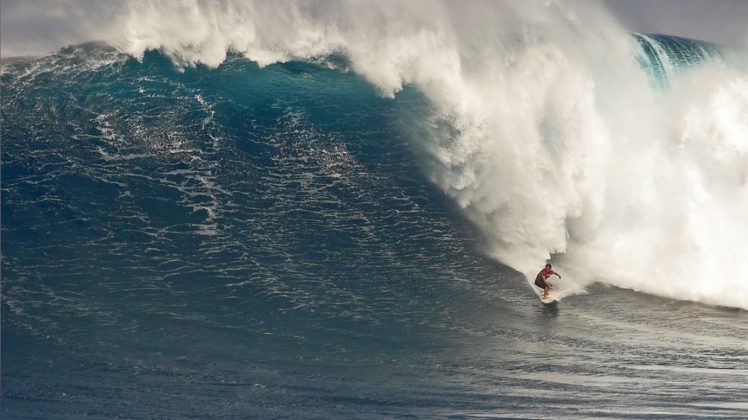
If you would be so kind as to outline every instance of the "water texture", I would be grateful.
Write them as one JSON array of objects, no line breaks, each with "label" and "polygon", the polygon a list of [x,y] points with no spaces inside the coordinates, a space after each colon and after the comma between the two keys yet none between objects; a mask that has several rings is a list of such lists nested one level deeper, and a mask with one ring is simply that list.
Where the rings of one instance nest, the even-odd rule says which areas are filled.
[{"label": "water texture", "polygon": [[[748,417],[748,285],[730,274],[746,266],[746,152],[747,79],[733,53],[710,44],[660,35],[628,34],[622,38],[577,38],[569,24],[537,22],[521,36],[513,30],[490,48],[468,51],[476,35],[453,21],[457,37],[431,38],[427,29],[404,44],[384,44],[359,55],[361,28],[343,25],[350,17],[341,12],[315,43],[287,46],[283,40],[207,51],[209,43],[161,44],[135,46],[89,43],[68,47],[46,57],[4,59],[2,73],[2,418],[271,418],[490,417],[575,418]],[[549,257],[562,275],[557,306],[542,306],[528,281]],[[438,44],[441,49],[417,49],[379,62],[380,48]],[[371,5],[373,17],[393,25],[418,14],[382,17],[382,9]],[[299,18],[316,29],[320,17],[301,7]],[[429,29],[430,22],[413,21],[411,28]],[[580,53],[571,38],[591,47]],[[484,55],[500,44],[502,54]]]}]

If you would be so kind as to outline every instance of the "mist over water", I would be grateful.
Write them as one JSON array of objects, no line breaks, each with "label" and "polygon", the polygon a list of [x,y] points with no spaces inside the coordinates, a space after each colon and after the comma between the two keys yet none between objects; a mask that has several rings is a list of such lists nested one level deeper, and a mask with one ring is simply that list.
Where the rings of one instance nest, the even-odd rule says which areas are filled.
[{"label": "mist over water", "polygon": [[748,308],[748,283],[735,281],[734,273],[748,271],[748,249],[743,242],[748,230],[748,143],[744,134],[748,128],[748,80],[744,67],[729,64],[715,47],[651,41],[646,35],[632,36],[616,24],[601,6],[571,2],[476,2],[469,9],[455,2],[223,2],[215,4],[184,3],[177,7],[156,2],[136,2],[116,25],[124,30],[110,41],[136,58],[149,49],[160,49],[180,65],[219,65],[232,50],[262,65],[291,60],[317,60],[337,53],[347,58],[351,70],[375,86],[385,97],[394,95],[408,84],[423,92],[435,108],[432,119],[424,122],[433,130],[418,142],[425,156],[421,165],[428,177],[457,203],[485,236],[485,252],[533,279],[536,269],[549,259],[566,275],[561,295],[575,292],[596,281],[679,299]]}]

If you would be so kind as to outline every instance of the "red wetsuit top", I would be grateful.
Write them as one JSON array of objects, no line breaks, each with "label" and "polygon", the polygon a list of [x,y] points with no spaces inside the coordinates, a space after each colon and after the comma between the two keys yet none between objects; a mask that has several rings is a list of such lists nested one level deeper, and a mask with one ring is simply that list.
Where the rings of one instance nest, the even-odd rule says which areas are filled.
[{"label": "red wetsuit top", "polygon": [[544,269],[540,271],[536,277],[535,282],[535,284],[539,287],[543,288],[547,287],[546,279],[552,275],[559,275],[552,270],[553,269],[548,268],[544,268]]}]

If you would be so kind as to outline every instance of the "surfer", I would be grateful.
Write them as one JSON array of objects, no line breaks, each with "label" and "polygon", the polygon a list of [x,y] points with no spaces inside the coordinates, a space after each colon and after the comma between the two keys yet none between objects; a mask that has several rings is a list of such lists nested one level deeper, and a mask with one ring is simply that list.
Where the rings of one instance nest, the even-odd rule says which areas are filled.
[{"label": "surfer", "polygon": [[534,284],[539,288],[543,289],[543,299],[548,299],[549,290],[554,286],[546,280],[552,275],[556,275],[560,279],[562,279],[560,275],[552,270],[552,264],[546,264],[544,269],[541,270],[536,276]]}]

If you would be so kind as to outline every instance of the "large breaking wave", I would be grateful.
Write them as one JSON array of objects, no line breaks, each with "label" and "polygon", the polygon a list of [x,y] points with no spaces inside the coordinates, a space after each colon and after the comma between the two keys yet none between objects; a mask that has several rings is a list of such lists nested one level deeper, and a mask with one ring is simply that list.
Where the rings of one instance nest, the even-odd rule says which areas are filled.
[{"label": "large breaking wave", "polygon": [[114,19],[106,41],[137,58],[153,48],[163,51],[179,66],[219,66],[231,52],[240,54],[262,66],[293,60],[321,60],[342,55],[344,63],[334,65],[361,75],[385,96],[394,96],[406,85],[413,85],[427,97],[435,109],[430,119],[421,122],[429,133],[416,140],[424,156],[422,167],[428,177],[454,200],[485,237],[485,252],[531,278],[540,265],[550,258],[564,274],[563,294],[581,291],[591,282],[600,282],[680,299],[748,308],[748,283],[737,274],[748,271],[748,104],[748,74],[741,65],[726,59],[718,47],[676,38],[626,34],[601,8],[589,4],[549,2],[477,2],[470,9],[457,2],[232,2],[166,4],[143,0],[127,6],[128,12]]}]

